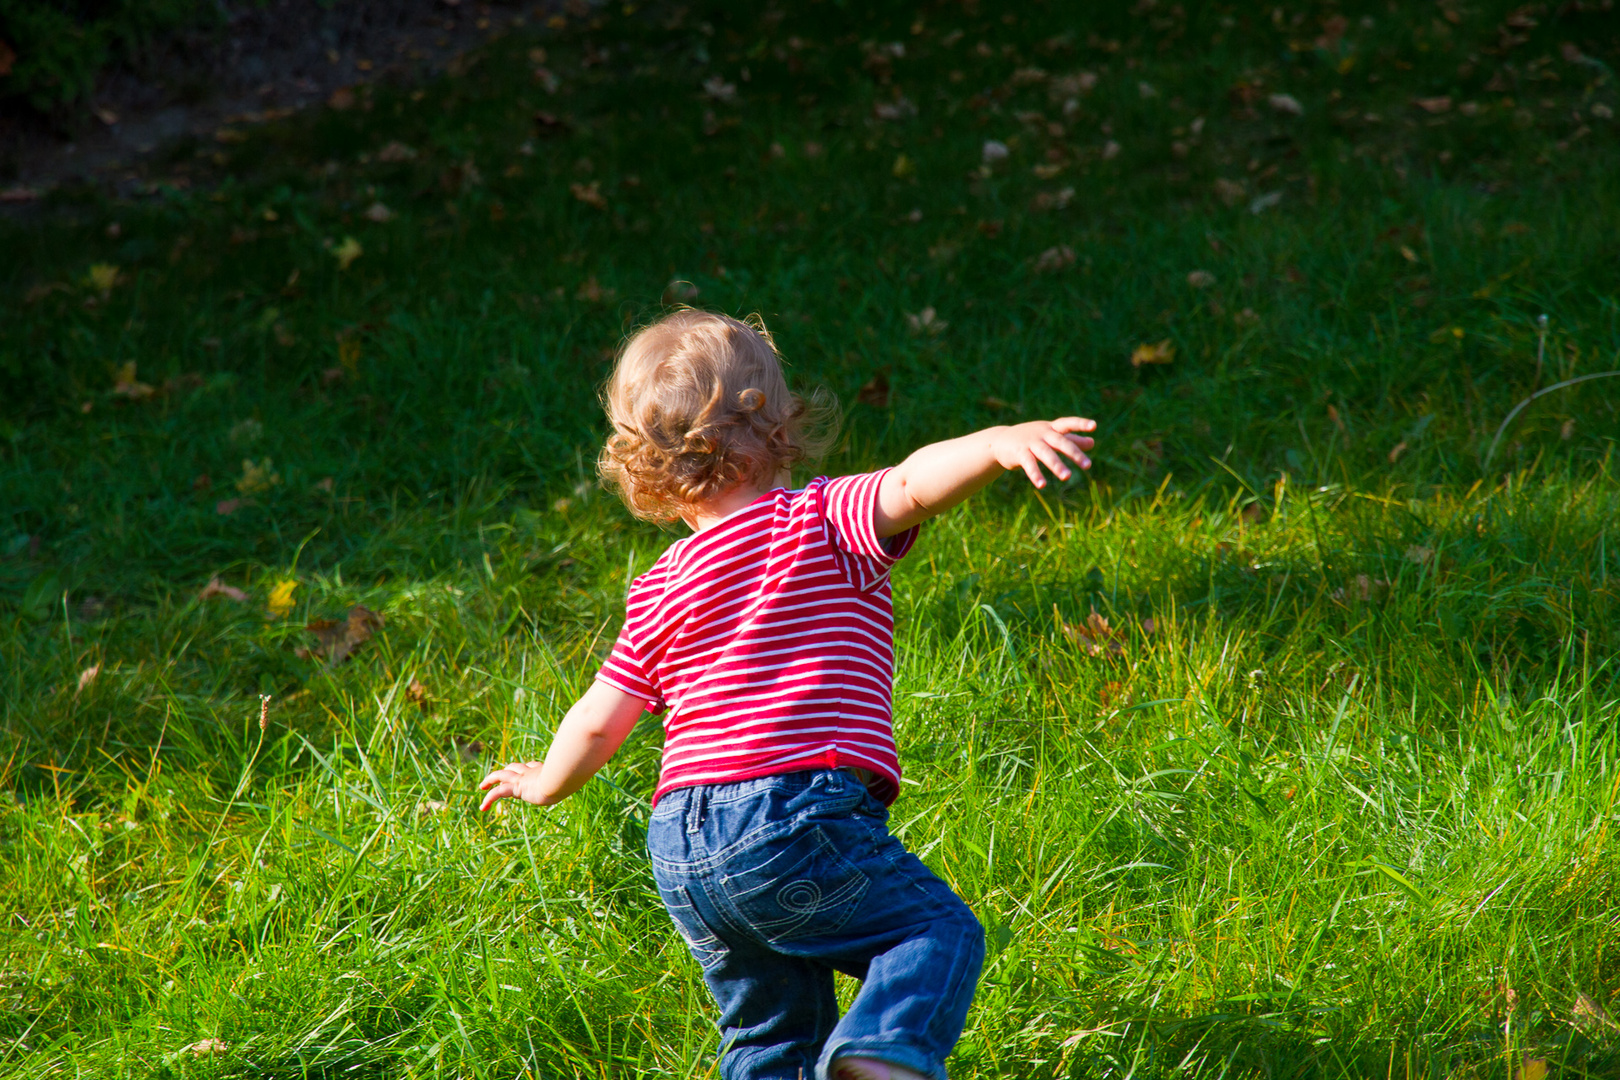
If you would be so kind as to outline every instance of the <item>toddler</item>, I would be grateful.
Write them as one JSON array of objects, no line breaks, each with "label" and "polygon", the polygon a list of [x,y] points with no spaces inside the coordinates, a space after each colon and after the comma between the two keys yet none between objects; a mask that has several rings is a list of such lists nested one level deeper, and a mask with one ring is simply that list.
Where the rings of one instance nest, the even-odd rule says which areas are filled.
[{"label": "toddler", "polygon": [[[964,500],[1008,469],[1022,469],[1037,488],[1046,484],[1041,465],[1066,480],[1069,459],[1086,469],[1094,422],[1076,417],[993,428],[921,448],[893,469],[788,487],[789,468],[819,446],[813,429],[832,403],[791,394],[766,331],[728,317],[688,308],[641,329],[626,345],[604,394],[613,432],[599,466],[636,515],[657,521],[682,520],[695,534],[677,541],[628,590],[626,623],[594,683],[564,717],[543,762],[513,763],[486,776],[481,810],[506,796],[551,806],[578,790],[616,751],[644,711],[664,714],[665,746],[646,839],[658,892],[718,1003],[725,1080],[944,1080],[943,1062],[961,1033],[984,956],[982,928],[960,897],[887,831],[888,807],[899,793],[900,770],[891,722],[893,627],[889,570],[912,546],[921,523]],[[849,1011],[838,1017],[833,972],[839,970],[863,982]]]}]

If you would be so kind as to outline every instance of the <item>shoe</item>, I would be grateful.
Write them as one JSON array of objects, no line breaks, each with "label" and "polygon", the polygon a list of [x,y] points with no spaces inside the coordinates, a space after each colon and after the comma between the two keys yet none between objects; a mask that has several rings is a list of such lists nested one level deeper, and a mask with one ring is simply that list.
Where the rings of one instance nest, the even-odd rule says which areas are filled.
[{"label": "shoe", "polygon": [[873,1058],[850,1056],[837,1059],[832,1070],[833,1080],[931,1080],[927,1076],[905,1067]]}]

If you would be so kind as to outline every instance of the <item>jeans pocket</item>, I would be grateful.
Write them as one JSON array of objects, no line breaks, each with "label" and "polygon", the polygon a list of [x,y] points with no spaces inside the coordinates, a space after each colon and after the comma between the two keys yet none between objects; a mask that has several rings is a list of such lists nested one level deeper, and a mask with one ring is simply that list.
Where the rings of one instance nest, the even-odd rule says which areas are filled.
[{"label": "jeans pocket", "polygon": [[706,972],[724,959],[729,951],[728,947],[703,921],[685,888],[680,886],[666,888],[661,886],[659,891],[666,908],[678,932],[686,943],[691,953]]},{"label": "jeans pocket", "polygon": [[854,913],[871,884],[867,875],[842,855],[821,826],[814,826],[749,848],[728,858],[720,880],[720,889],[742,920],[771,945],[836,934]]}]

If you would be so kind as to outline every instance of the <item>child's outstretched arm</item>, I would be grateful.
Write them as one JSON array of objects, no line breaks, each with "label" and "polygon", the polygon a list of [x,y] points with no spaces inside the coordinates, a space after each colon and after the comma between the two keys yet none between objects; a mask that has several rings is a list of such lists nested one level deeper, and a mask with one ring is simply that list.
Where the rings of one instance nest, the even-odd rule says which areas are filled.
[{"label": "child's outstretched arm", "polygon": [[564,716],[543,762],[515,762],[489,773],[479,786],[486,792],[479,809],[486,810],[501,798],[516,797],[535,805],[554,805],[580,789],[607,762],[629,734],[646,705],[646,701],[597,680]]},{"label": "child's outstretched arm", "polygon": [[1071,417],[989,428],[966,436],[921,447],[884,476],[877,495],[876,531],[880,539],[895,535],[959,504],[1008,470],[1021,467],[1036,488],[1046,485],[1042,464],[1062,481],[1072,475],[1061,457],[1067,457],[1085,470],[1091,463],[1085,452],[1093,447],[1094,439],[1076,433],[1096,430],[1093,420]]}]

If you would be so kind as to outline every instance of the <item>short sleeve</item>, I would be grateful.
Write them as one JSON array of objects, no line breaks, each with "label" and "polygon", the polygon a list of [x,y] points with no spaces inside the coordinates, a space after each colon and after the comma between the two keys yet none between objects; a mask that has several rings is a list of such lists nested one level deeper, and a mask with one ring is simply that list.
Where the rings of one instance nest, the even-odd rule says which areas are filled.
[{"label": "short sleeve", "polygon": [[888,469],[877,472],[827,480],[822,489],[822,509],[830,540],[835,548],[851,557],[861,572],[856,574],[858,588],[867,589],[886,577],[888,570],[912,548],[918,534],[917,525],[884,540],[877,537],[875,517],[878,489]]},{"label": "short sleeve", "polygon": [[664,709],[666,703],[652,676],[648,671],[631,638],[630,625],[628,619],[609,655],[596,675],[596,679],[635,697],[646,700],[648,711],[657,713]]}]

